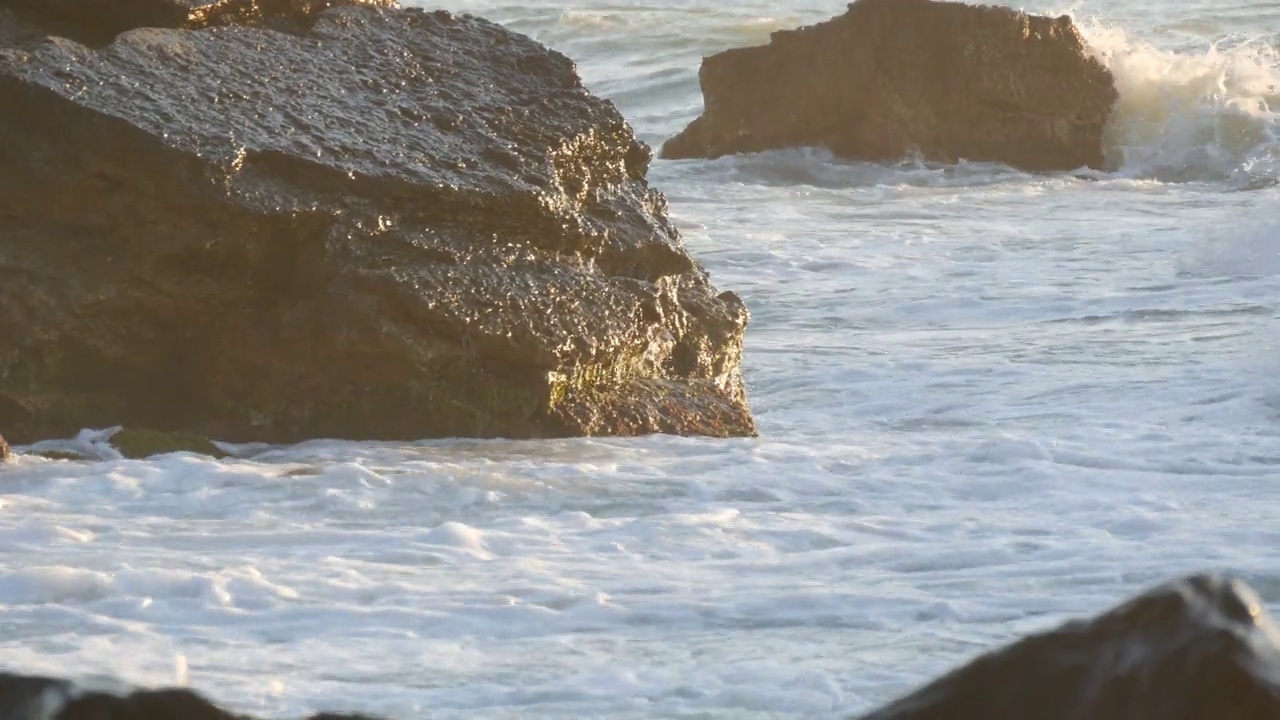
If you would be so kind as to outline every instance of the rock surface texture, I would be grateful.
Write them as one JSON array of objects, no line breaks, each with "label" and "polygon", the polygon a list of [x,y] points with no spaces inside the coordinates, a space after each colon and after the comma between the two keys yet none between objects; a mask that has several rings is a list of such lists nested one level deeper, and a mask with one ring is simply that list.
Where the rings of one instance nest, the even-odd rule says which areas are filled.
[{"label": "rock surface texture", "polygon": [[1103,168],[1102,134],[1117,95],[1110,72],[1087,53],[1081,36],[1069,17],[1037,17],[1005,8],[923,0],[858,0],[841,16],[817,25],[773,33],[769,45],[729,50],[704,59],[700,72],[705,111],[682,132],[666,142],[661,153],[668,158],[710,157],[787,147],[823,146],[842,158],[890,162],[913,152],[935,161],[997,161],[1028,170],[1070,170],[1085,166]]},{"label": "rock surface texture", "polygon": [[3,0],[0,5],[29,17],[49,32],[76,39],[87,44],[104,45],[122,32],[143,27],[196,29],[218,25],[234,25],[267,27],[298,33],[310,27],[316,14],[330,7],[341,5],[361,5],[391,8],[399,6],[396,0]]},{"label": "rock surface texture", "polygon": [[1072,622],[1050,632],[1032,636],[980,658],[908,696],[862,718],[866,720],[1131,720],[1138,718],[1157,720],[1274,720],[1280,717],[1280,634],[1258,596],[1243,583],[1212,576],[1195,576],[1154,589],[1090,621]]},{"label": "rock surface texture", "polygon": [[734,293],[717,293],[666,217],[665,199],[645,182],[650,154],[611,104],[587,93],[568,58],[482,19],[347,0],[0,0],[0,338],[0,424],[15,442],[72,435],[82,428],[120,425],[239,441],[291,442],[308,438],[397,439],[450,436],[542,437],[663,432],[736,437],[755,433],[739,369],[747,309]]}]

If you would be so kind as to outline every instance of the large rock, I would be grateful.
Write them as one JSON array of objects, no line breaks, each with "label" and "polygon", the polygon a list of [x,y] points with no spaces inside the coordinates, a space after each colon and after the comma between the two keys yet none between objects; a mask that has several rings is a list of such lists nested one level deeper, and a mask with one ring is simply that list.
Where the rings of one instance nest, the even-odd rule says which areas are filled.
[{"label": "large rock", "polygon": [[1158,587],[1092,620],[1072,622],[1050,632],[1033,636],[981,657],[908,696],[866,716],[862,720],[1194,720],[1275,720],[1280,717],[1280,634],[1257,594],[1241,582],[1202,574]]},{"label": "large rock", "polygon": [[700,72],[705,111],[682,132],[664,144],[662,155],[671,158],[709,157],[795,146],[823,146],[848,159],[892,161],[914,152],[934,161],[997,161],[1032,171],[1103,166],[1102,133],[1117,95],[1110,72],[1089,55],[1071,19],[1032,16],[1004,8],[918,0],[858,0],[841,16],[814,26],[774,33],[768,46],[733,49],[704,59]]},{"label": "large rock", "polygon": [[728,436],[754,434],[739,368],[747,309],[733,293],[717,293],[666,217],[665,199],[645,182],[650,154],[613,106],[584,90],[570,59],[478,17],[379,7],[379,0],[325,9],[331,0],[226,0],[212,4],[186,0],[0,0],[0,338],[0,425],[17,443],[117,424],[231,440],[287,442],[322,436],[393,439],[447,436],[537,437],[658,432]]}]

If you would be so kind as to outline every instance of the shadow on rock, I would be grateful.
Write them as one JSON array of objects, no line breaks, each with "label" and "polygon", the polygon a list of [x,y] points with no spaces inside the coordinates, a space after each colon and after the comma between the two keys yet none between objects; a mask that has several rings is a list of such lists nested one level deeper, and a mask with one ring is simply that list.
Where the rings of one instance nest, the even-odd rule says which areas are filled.
[{"label": "shadow on rock", "polygon": [[1201,574],[1159,587],[1091,620],[1070,622],[1057,629],[1029,637],[977,659],[908,696],[861,718],[867,720],[1270,720],[1280,719],[1280,634],[1257,593],[1239,581]]}]

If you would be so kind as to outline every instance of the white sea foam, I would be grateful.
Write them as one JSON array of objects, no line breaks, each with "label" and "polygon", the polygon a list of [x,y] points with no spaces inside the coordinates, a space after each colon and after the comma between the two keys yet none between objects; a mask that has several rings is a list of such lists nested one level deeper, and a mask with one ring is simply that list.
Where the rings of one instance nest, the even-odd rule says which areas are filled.
[{"label": "white sea foam", "polygon": [[1189,248],[1180,261],[1180,270],[1189,275],[1208,277],[1256,278],[1280,275],[1280,200],[1273,200],[1264,204],[1259,211],[1228,225],[1208,229],[1201,241]]},{"label": "white sea foam", "polygon": [[1280,52],[1266,40],[1219,39],[1176,49],[1157,47],[1112,24],[1093,18],[1078,19],[1091,50],[1112,71],[1119,96],[1105,138],[1107,160],[1111,167],[1128,175],[1172,181],[1203,180],[1231,180],[1243,185],[1280,179]]},{"label": "white sea foam", "polygon": [[[0,651],[6,669],[193,686],[242,711],[284,719],[323,707],[407,718],[829,718],[856,715],[986,648],[1069,617],[1092,613],[1151,583],[1197,568],[1237,570],[1273,604],[1280,598],[1277,468],[1280,464],[1275,190],[1240,180],[1240,173],[1266,177],[1266,136],[1228,132],[1240,118],[1266,130],[1259,106],[1214,100],[1214,72],[1230,98],[1257,97],[1271,57],[1256,45],[1168,46],[1090,28],[1090,39],[1136,95],[1115,147],[1125,149],[1115,173],[1035,176],[992,165],[845,164],[817,151],[795,151],[703,162],[655,162],[651,182],[670,195],[674,220],[719,287],[739,291],[753,311],[744,364],[761,438],[728,441],[672,438],[364,443],[321,440],[285,447],[240,445],[223,461],[176,453],[138,462],[109,451],[105,431],[17,449],[17,460],[0,467]],[[617,90],[641,133],[658,138],[697,112],[697,56],[743,40],[702,30],[719,25],[758,32],[750,17],[819,19],[842,11],[843,3],[707,9],[692,0],[669,0],[626,11],[591,2],[485,3],[459,6],[515,19],[571,48],[593,87]],[[1213,20],[1226,9],[1122,2],[1130,28]],[[86,452],[89,462],[39,459],[39,449]],[[660,35],[668,56],[633,38]]]}]

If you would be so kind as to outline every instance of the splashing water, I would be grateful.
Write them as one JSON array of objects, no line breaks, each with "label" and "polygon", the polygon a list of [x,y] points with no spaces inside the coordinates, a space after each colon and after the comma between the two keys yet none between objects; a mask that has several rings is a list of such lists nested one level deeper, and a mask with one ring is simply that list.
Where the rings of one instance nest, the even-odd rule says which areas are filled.
[{"label": "splashing water", "polygon": [[1280,176],[1280,78],[1280,51],[1260,40],[1221,40],[1200,48],[1162,49],[1134,38],[1121,29],[1093,20],[1076,20],[1092,52],[1113,73],[1119,97],[1103,142],[1109,168],[1124,175],[1175,182],[1196,181],[1228,181],[1239,187],[1273,184]]}]

